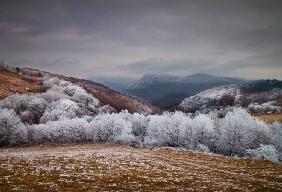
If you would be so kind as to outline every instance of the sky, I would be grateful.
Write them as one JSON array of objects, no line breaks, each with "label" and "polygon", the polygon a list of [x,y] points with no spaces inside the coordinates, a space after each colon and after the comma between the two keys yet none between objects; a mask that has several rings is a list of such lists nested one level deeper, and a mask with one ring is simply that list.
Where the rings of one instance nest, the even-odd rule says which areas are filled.
[{"label": "sky", "polygon": [[278,0],[98,0],[0,0],[0,59],[13,66],[29,67],[36,68],[52,72],[84,78],[103,77],[139,78],[144,74],[169,74],[183,76],[193,73],[204,73],[223,76],[241,77],[250,79],[267,78],[275,78],[282,79],[282,1]]}]

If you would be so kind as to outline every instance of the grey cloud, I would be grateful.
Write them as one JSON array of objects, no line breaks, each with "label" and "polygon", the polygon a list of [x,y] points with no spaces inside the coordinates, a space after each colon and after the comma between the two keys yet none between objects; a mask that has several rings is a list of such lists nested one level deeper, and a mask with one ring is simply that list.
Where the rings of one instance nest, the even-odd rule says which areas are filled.
[{"label": "grey cloud", "polygon": [[202,61],[182,60],[166,60],[158,58],[152,58],[154,59],[145,60],[127,64],[128,65],[122,65],[121,67],[130,72],[137,73],[164,73],[181,74],[183,75],[191,73],[200,72],[205,72],[207,73],[212,71],[211,66],[214,68],[213,64],[206,61]]},{"label": "grey cloud", "polygon": [[[14,0],[2,0],[0,8],[0,55],[14,65],[23,65],[53,70],[56,65],[49,65],[54,61],[64,60],[64,65],[73,66],[72,61],[80,61],[81,67],[77,68],[77,74],[82,77],[91,72],[109,76],[132,76],[127,72],[134,72],[137,77],[147,72],[162,73],[182,73],[199,72],[235,74],[241,68],[243,75],[247,75],[252,67],[259,68],[253,76],[262,77],[268,77],[274,70],[281,69],[282,31],[282,1],[276,0],[238,0],[234,1],[218,0],[211,1],[207,0],[141,0],[86,0],[82,1],[70,0],[28,0],[24,1]],[[56,67],[57,72],[64,73],[74,73],[70,67],[60,68]]]}]

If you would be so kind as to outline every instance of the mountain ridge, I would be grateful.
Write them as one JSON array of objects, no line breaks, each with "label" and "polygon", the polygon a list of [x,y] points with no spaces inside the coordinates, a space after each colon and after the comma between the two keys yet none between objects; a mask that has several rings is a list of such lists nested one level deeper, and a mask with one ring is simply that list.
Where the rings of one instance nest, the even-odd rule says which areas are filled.
[{"label": "mountain ridge", "polygon": [[195,73],[185,76],[178,76],[166,74],[145,74],[138,80],[127,88],[128,89],[136,89],[141,88],[137,86],[143,83],[154,83],[152,82],[159,83],[169,82],[186,83],[198,83],[207,82],[211,80],[226,81],[226,83],[231,83],[231,81],[245,82],[249,80],[246,79],[233,77],[217,76],[203,73]]}]

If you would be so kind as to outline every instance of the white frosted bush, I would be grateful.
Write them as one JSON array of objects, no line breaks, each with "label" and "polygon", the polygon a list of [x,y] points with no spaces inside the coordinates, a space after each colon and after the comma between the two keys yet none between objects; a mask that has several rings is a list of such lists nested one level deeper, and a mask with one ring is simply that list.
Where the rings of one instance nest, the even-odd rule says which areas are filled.
[{"label": "white frosted bush", "polygon": [[27,142],[27,131],[25,126],[17,115],[14,110],[5,109],[1,109],[0,114],[0,146],[9,145],[15,145],[22,144]]},{"label": "white frosted bush", "polygon": [[177,147],[182,145],[181,142],[183,140],[182,136],[185,130],[186,125],[185,116],[182,112],[177,112],[172,114],[170,113],[166,113],[162,115],[155,115],[149,116],[149,121],[147,131],[147,135],[145,139],[145,143],[146,145],[159,146],[166,146]]},{"label": "white frosted bush", "polygon": [[268,160],[274,162],[278,162],[278,156],[279,158],[278,152],[275,148],[274,146],[270,145],[265,145],[261,144],[259,148],[255,149],[250,149],[246,151],[246,156],[253,159]]},{"label": "white frosted bush", "polygon": [[44,88],[49,89],[55,86],[59,86],[59,85],[62,80],[58,79],[60,78],[54,77],[46,76],[44,77],[43,86]]},{"label": "white frosted bush", "polygon": [[[268,159],[274,161],[282,160],[282,124],[277,122],[271,124],[255,119],[244,109],[234,107],[228,111],[224,118],[218,118],[217,113],[210,112],[208,115],[202,114],[188,114],[180,112],[166,112],[160,115],[132,114],[125,110],[118,113],[113,113],[115,110],[110,106],[102,106],[98,100],[80,87],[69,82],[55,78],[45,78],[43,85],[47,92],[29,95],[13,95],[0,102],[0,146],[28,143],[30,144],[53,143],[81,143],[85,142],[102,143],[118,143],[152,147],[159,146],[182,147],[186,149],[195,150],[203,152],[212,152],[227,155],[234,155],[241,156],[246,155],[252,158],[263,159]],[[195,107],[205,105],[205,101],[200,99],[195,103],[189,103]]]},{"label": "white frosted bush", "polygon": [[225,117],[220,123],[218,130],[217,148],[218,152],[229,155],[242,155],[246,149],[251,148],[255,148],[259,146],[259,144],[267,144],[269,141],[268,137],[269,132],[269,128],[264,122],[257,120],[253,119],[249,113],[244,109],[238,108],[233,110],[233,112],[229,112]]},{"label": "white frosted bush", "polygon": [[120,118],[119,114],[105,114],[101,115],[97,115],[90,123],[89,135],[93,136],[90,139],[96,142],[100,142],[119,143],[130,143],[134,141],[134,137],[132,133],[132,129],[131,124],[130,122],[125,120],[122,118]]},{"label": "white frosted bush", "polygon": [[123,119],[130,122],[131,124],[132,135],[134,136],[135,140],[136,143],[131,143],[140,146],[142,146],[144,142],[145,137],[147,133],[148,119],[145,115],[137,113],[131,114],[125,111],[119,114],[122,114]]},{"label": "white frosted bush", "polygon": [[41,124],[29,126],[29,132],[32,134],[31,141],[29,142],[38,144],[43,143],[76,143],[87,142],[87,133],[86,133],[89,126],[89,124],[86,120],[81,118],[76,118],[78,119],[65,119],[58,121],[50,121],[45,124]]},{"label": "white frosted bush", "polygon": [[213,142],[214,136],[214,122],[210,117],[206,115],[201,114],[197,116],[193,119],[193,120],[194,138],[197,142],[198,143],[205,145],[212,145],[214,141]]},{"label": "white frosted bush", "polygon": [[265,114],[266,113],[279,113],[281,111],[281,107],[276,105],[275,102],[271,101],[272,102],[267,102],[262,104],[252,103],[248,106],[249,111],[253,113]]},{"label": "white frosted bush", "polygon": [[209,153],[210,151],[208,146],[207,148],[207,146],[202,144],[198,144],[196,148],[196,152],[197,151],[205,153]]},{"label": "white frosted bush", "polygon": [[7,107],[6,108],[15,110],[15,111],[24,122],[31,123],[38,123],[47,105],[47,102],[43,99],[36,96],[38,95],[22,95],[16,94],[6,98],[3,102],[3,106]]},{"label": "white frosted bush", "polygon": [[50,104],[49,105],[41,118],[40,122],[43,123],[45,123],[49,121],[56,121],[61,119],[65,119],[65,118],[69,119],[77,117],[77,115],[79,111],[79,106],[74,102],[68,99],[65,99],[54,102],[53,102]]},{"label": "white frosted bush", "polygon": [[[117,112],[114,108],[109,105],[104,105],[100,107],[99,107],[97,112],[101,114],[102,113],[112,113]],[[92,106],[92,105],[88,107],[92,107],[94,110],[96,107],[97,106]]]},{"label": "white frosted bush", "polygon": [[278,122],[275,122],[270,125],[271,132],[270,136],[271,134],[271,140],[272,146],[273,144],[278,151],[279,153],[279,160],[282,161],[282,123]]},{"label": "white frosted bush", "polygon": [[43,93],[39,96],[49,103],[60,100],[65,99],[70,99],[70,96],[66,95],[64,92],[57,89],[50,89],[48,90],[44,93]]}]

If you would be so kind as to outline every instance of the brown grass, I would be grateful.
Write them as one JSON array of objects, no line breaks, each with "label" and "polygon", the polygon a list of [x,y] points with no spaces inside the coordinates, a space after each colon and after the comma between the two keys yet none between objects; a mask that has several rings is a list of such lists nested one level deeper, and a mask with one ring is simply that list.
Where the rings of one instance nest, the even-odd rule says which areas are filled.
[{"label": "brown grass", "polygon": [[28,77],[30,78],[29,80],[25,79],[20,75],[16,73],[8,71],[8,70],[1,68],[0,69],[0,99],[3,99],[12,94],[18,93],[22,94],[25,93],[36,92],[40,92],[42,91],[42,87],[41,82],[37,80],[33,77]]},{"label": "brown grass", "polygon": [[52,147],[48,146],[4,149],[0,150],[0,191],[101,191],[217,191],[282,191],[282,165],[272,163],[265,161],[258,161],[217,156],[212,156],[199,153],[177,151],[164,148],[156,150],[152,149],[141,149],[120,145],[71,145]]},{"label": "brown grass", "polygon": [[282,98],[279,98],[275,100],[278,105],[282,106]]},{"label": "brown grass", "polygon": [[274,121],[282,122],[282,113],[278,113],[280,114],[252,114],[253,116],[264,121],[269,122],[276,122]]}]

